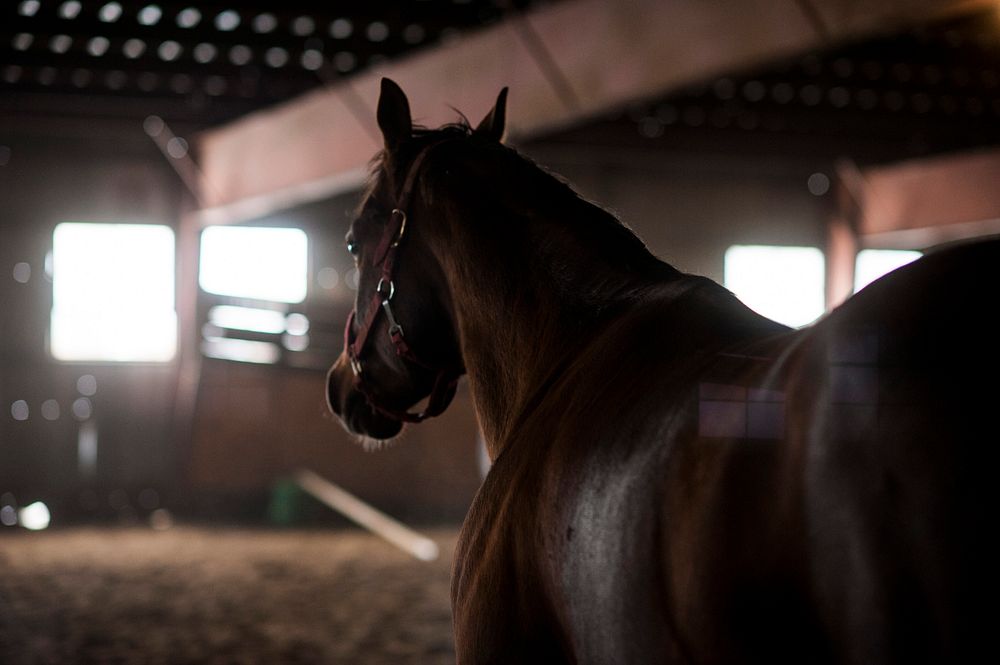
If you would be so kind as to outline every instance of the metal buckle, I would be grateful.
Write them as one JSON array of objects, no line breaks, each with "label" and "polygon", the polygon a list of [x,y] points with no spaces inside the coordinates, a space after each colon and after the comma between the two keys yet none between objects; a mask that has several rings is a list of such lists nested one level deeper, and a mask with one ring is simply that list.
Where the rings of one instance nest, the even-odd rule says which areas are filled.
[{"label": "metal buckle", "polygon": [[388,299],[382,302],[382,306],[389,324],[389,328],[388,332],[390,337],[395,337],[397,334],[402,337],[403,335],[403,331],[401,326],[395,318]]},{"label": "metal buckle", "polygon": [[351,355],[350,360],[350,364],[355,376],[360,376],[362,372],[362,368],[361,361],[357,358]]}]

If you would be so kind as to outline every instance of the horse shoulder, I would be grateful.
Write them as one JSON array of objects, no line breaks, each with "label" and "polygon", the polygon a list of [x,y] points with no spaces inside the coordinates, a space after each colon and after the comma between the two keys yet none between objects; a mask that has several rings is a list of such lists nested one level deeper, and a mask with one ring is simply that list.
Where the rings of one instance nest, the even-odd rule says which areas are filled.
[{"label": "horse shoulder", "polygon": [[452,599],[458,663],[564,663],[568,652],[553,601],[553,579],[549,572],[541,535],[542,524],[546,522],[545,508],[539,501],[541,475],[531,471],[541,449],[518,448],[514,446],[497,460],[479,491],[463,525],[456,551],[452,585]]}]

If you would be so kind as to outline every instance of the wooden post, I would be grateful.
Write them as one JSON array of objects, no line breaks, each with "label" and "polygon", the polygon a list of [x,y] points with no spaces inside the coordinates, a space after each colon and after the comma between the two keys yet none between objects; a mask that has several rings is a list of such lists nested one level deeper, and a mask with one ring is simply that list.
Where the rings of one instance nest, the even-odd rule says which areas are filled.
[{"label": "wooden post", "polygon": [[857,228],[857,219],[860,203],[857,197],[862,193],[846,182],[843,168],[837,168],[838,174],[834,184],[835,188],[835,204],[829,214],[827,228],[826,265],[826,310],[830,311],[841,304],[854,293],[855,263],[860,244]]}]

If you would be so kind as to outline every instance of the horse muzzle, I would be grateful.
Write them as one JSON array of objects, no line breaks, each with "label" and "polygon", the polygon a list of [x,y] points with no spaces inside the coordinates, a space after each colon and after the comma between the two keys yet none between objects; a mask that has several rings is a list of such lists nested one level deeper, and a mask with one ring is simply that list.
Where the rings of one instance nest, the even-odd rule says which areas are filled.
[{"label": "horse muzzle", "polygon": [[387,417],[372,408],[365,397],[356,387],[354,373],[346,353],[342,353],[328,372],[327,381],[327,402],[330,409],[341,421],[348,431],[354,434],[380,440],[386,440],[398,435],[404,425],[401,421]]}]

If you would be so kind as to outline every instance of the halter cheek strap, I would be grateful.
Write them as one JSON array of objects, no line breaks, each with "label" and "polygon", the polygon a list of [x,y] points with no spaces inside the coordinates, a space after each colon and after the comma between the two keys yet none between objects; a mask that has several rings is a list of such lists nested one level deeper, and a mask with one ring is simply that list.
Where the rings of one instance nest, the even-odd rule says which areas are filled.
[{"label": "halter cheek strap", "polygon": [[[380,268],[380,278],[356,334],[351,337],[358,310],[352,310],[345,325],[344,342],[354,375],[354,387],[363,394],[371,408],[389,418],[404,422],[419,422],[442,413],[454,398],[459,378],[465,372],[462,368],[436,367],[419,358],[411,349],[406,341],[402,327],[394,315],[391,304],[395,291],[393,278],[396,254],[406,231],[407,217],[405,210],[409,202],[419,169],[429,151],[430,147],[421,151],[411,166],[399,197],[381,238],[372,256],[371,267]],[[393,409],[381,404],[364,379],[362,356],[371,332],[377,323],[380,314],[384,314],[388,325],[388,334],[399,357],[437,373],[427,406],[423,411],[416,413]]]}]

